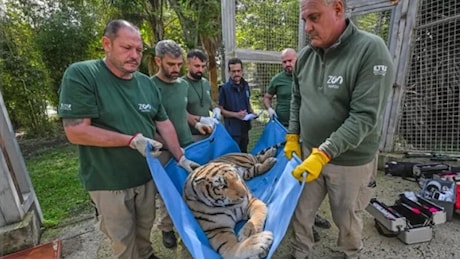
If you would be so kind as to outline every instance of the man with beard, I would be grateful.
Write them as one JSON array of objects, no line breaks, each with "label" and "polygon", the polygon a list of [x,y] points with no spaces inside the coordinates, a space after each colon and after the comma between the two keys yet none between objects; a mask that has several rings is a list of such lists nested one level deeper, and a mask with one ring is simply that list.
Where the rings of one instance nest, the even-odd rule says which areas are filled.
[{"label": "man with beard", "polygon": [[[210,134],[214,125],[220,118],[220,109],[213,103],[211,96],[211,87],[209,81],[205,78],[203,78],[203,73],[206,68],[208,57],[201,50],[193,49],[187,53],[187,63],[188,73],[183,78],[189,83],[188,102],[187,104],[188,120],[194,141],[202,140]],[[204,128],[205,132],[198,131],[203,127],[196,127],[201,124],[207,125],[211,128]],[[210,117],[210,110],[214,111],[212,117]]]},{"label": "man with beard", "polygon": [[[291,48],[286,48],[281,53],[281,58],[283,71],[274,76],[270,81],[268,89],[263,98],[263,105],[268,110],[271,120],[275,116],[277,116],[280,123],[287,127],[289,126],[289,121],[292,83],[292,73],[296,60],[297,55],[295,50]],[[327,229],[331,227],[330,222],[317,214],[314,221],[315,226]],[[277,104],[276,111],[271,107],[272,98],[276,95]],[[320,234],[313,228],[314,239],[317,243],[320,239]],[[298,154],[300,159],[301,154]]]},{"label": "man with beard", "polygon": [[[287,127],[289,123],[290,103],[291,99],[292,77],[292,72],[296,59],[296,51],[291,48],[286,48],[281,53],[281,59],[282,63],[283,71],[274,76],[271,80],[269,84],[268,89],[263,98],[263,106],[268,110],[271,120],[275,116],[277,116],[279,121],[286,127]],[[272,98],[276,95],[276,102],[277,100],[276,111],[271,106]]]},{"label": "man with beard", "polygon": [[[151,79],[159,89],[161,94],[161,98],[166,112],[176,130],[180,146],[183,148],[193,143],[192,135],[187,122],[187,113],[186,109],[187,105],[189,84],[183,79],[179,77],[180,70],[183,63],[182,49],[177,43],[171,40],[162,40],[156,44],[155,51],[155,62],[159,70]],[[173,228],[173,224],[169,216],[161,199],[159,209],[160,215],[158,228],[162,231],[163,243],[166,248],[174,248],[177,244],[177,240]],[[160,161],[163,166],[171,159],[171,154],[167,151],[163,151],[159,158]],[[164,144],[166,140],[162,135],[156,137],[160,142]],[[199,130],[204,131],[205,125],[200,125]],[[193,166],[200,166],[196,164]]]},{"label": "man with beard", "polygon": [[129,22],[122,20],[113,20],[107,24],[101,42],[106,56],[102,59],[78,62],[69,66],[64,73],[59,91],[59,103],[58,112],[63,121],[65,134],[70,142],[78,145],[79,155],[79,175],[83,186],[88,192],[97,210],[98,227],[110,240],[114,258],[156,258],[151,247],[150,235],[155,217],[155,198],[156,188],[144,156],[148,144],[153,146],[152,156],[159,156],[162,145],[152,139],[157,131],[163,136],[172,154],[186,170],[191,171],[194,164],[183,155],[178,142],[176,132],[163,107],[159,91],[147,76],[137,71],[142,57],[143,43],[139,29]]},{"label": "man with beard", "polygon": [[219,107],[224,117],[225,128],[238,145],[241,152],[246,153],[249,141],[249,131],[251,128],[251,122],[244,120],[247,115],[253,113],[252,107],[250,103],[250,90],[248,82],[243,77],[243,62],[238,58],[231,58],[228,62],[228,69],[230,76],[229,80],[219,89]]}]

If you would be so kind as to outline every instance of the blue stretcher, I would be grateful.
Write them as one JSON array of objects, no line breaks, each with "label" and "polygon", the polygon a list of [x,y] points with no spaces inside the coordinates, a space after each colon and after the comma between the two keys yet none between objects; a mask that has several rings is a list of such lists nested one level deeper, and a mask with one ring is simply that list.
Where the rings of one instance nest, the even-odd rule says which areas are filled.
[{"label": "blue stretcher", "polygon": [[[296,179],[291,176],[291,172],[301,161],[296,157],[289,161],[284,155],[281,147],[277,154],[277,162],[270,171],[248,181],[247,184],[255,196],[265,202],[268,208],[268,214],[264,230],[273,231],[274,241],[266,258],[271,258],[285,235],[304,183],[300,184]],[[187,175],[186,171],[176,164],[175,160],[170,160],[163,170],[159,161],[147,152],[147,162],[154,181],[177,231],[193,258],[222,258],[219,254],[212,249],[206,236],[186,204],[182,197],[183,186]],[[200,164],[204,164],[221,155],[232,152],[240,152],[238,146],[229,135],[222,124],[217,124],[212,134],[207,138],[197,142],[185,148],[185,154],[187,158]],[[261,136],[251,152],[253,154],[285,140],[286,129],[276,119],[268,121]]]}]

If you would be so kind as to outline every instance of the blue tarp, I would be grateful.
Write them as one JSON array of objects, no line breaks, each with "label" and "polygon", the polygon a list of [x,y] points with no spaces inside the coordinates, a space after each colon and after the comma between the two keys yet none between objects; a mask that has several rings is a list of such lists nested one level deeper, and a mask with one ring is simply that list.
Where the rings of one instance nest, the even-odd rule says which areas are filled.
[{"label": "blue tarp", "polygon": [[[303,185],[291,176],[291,172],[300,162],[298,157],[288,161],[283,152],[282,146],[278,151],[277,162],[270,171],[247,182],[249,187],[255,196],[265,202],[268,208],[268,214],[264,230],[272,231],[274,235],[274,240],[267,258],[271,258],[276,249],[279,245],[285,234],[299,197]],[[147,162],[153,178],[176,229],[193,258],[222,258],[219,254],[212,249],[205,234],[182,198],[182,190],[187,174],[185,170],[178,166],[174,160],[169,161],[164,170],[158,160],[147,153]],[[187,158],[201,164],[205,163],[221,155],[232,152],[239,152],[238,146],[229,135],[222,124],[217,124],[213,133],[207,138],[186,147],[185,154]],[[255,154],[263,149],[281,142],[285,140],[286,129],[276,120],[271,120],[266,125],[262,134],[251,153]]]}]

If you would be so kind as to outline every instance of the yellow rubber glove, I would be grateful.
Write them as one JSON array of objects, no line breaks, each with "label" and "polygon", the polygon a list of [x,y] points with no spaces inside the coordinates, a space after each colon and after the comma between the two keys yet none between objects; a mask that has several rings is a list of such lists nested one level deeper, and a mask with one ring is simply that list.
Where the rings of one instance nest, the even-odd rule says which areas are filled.
[{"label": "yellow rubber glove", "polygon": [[296,153],[298,157],[301,157],[301,147],[299,141],[299,135],[297,134],[286,134],[286,143],[284,149],[285,156],[290,160],[293,156],[292,153]]},{"label": "yellow rubber glove", "polygon": [[292,171],[292,175],[299,181],[303,181],[302,175],[305,171],[308,173],[306,177],[306,182],[310,182],[316,180],[319,176],[324,165],[328,163],[330,159],[326,153],[314,147],[311,154],[299,165]]}]

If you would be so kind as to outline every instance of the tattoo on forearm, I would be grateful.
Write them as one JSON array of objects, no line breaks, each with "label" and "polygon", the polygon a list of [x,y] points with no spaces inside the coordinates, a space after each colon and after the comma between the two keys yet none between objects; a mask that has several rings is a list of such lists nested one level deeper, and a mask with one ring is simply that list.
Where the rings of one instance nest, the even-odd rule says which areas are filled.
[{"label": "tattoo on forearm", "polygon": [[72,126],[76,126],[82,123],[83,121],[83,119],[63,119],[63,123],[64,127]]}]

